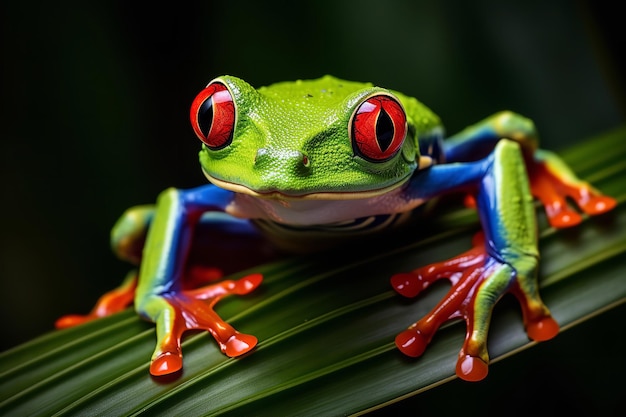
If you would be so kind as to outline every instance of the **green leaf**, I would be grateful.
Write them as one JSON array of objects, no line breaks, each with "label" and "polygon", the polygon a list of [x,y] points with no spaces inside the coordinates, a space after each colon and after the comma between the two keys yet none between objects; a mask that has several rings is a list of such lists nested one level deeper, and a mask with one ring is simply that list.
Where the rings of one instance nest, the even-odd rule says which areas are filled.
[{"label": "green leaf", "polygon": [[[254,269],[266,276],[262,287],[247,297],[231,297],[218,304],[218,312],[241,331],[256,335],[261,342],[251,354],[233,360],[223,356],[210,336],[204,333],[190,334],[183,343],[184,371],[178,378],[166,381],[151,378],[147,369],[155,341],[154,325],[142,321],[130,310],[71,329],[52,332],[0,355],[0,415],[132,415],[142,413],[173,415],[341,415],[357,413],[424,392],[454,379],[454,367],[464,334],[463,323],[451,323],[441,328],[421,359],[406,359],[393,345],[394,336],[429,311],[448,290],[445,284],[435,286],[413,301],[404,300],[390,289],[389,276],[456,255],[469,247],[470,240],[478,225],[474,211],[458,207],[441,212],[411,236],[358,247],[356,256],[341,252],[293,258]],[[620,202],[615,211],[601,218],[588,219],[575,230],[556,230],[549,228],[540,211],[542,265],[540,273],[541,295],[564,330],[624,303],[626,296],[626,181],[626,127],[586,141],[561,154],[577,173]],[[520,351],[533,345],[523,331],[518,305],[505,297],[495,310],[489,345],[492,364],[504,359],[513,361]],[[488,379],[495,378],[500,368],[492,366]]]}]

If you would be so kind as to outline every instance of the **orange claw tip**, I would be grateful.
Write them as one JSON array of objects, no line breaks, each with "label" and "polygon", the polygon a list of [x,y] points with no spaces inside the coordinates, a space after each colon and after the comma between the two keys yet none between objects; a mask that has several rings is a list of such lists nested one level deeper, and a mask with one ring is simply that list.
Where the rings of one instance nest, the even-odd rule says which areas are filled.
[{"label": "orange claw tip", "polygon": [[483,379],[487,376],[488,372],[488,364],[480,358],[467,355],[458,360],[456,367],[456,373],[458,377],[466,381],[474,382],[479,381]]},{"label": "orange claw tip", "polygon": [[67,315],[58,319],[55,323],[55,327],[58,329],[62,329],[76,326],[90,320],[89,316],[77,315]]},{"label": "orange claw tip", "polygon": [[183,362],[181,356],[169,352],[165,352],[153,360],[150,366],[150,373],[155,376],[161,376],[171,374],[176,372],[182,369]]},{"label": "orange claw tip", "polygon": [[261,283],[263,279],[262,274],[257,273],[253,274],[244,277],[236,281],[235,293],[240,295],[247,294],[257,288]]},{"label": "orange claw tip", "polygon": [[546,317],[541,319],[527,324],[526,329],[528,336],[532,339],[536,341],[545,341],[550,339],[554,337],[558,334],[559,330],[559,326],[557,322],[551,317]]},{"label": "orange claw tip", "polygon": [[244,354],[248,352],[253,349],[256,345],[258,341],[255,336],[239,333],[237,333],[230,337],[223,347],[223,351],[227,356],[232,357],[236,357]]},{"label": "orange claw tip", "polygon": [[564,228],[576,226],[582,222],[582,217],[577,213],[573,211],[569,210],[564,210],[550,217],[549,221],[552,226],[556,228]]},{"label": "orange claw tip", "polygon": [[428,343],[427,339],[420,332],[415,330],[407,329],[397,335],[395,339],[395,343],[399,350],[406,355],[412,357],[418,357],[422,355],[425,350]]},{"label": "orange claw tip", "polygon": [[611,210],[617,205],[617,201],[611,197],[605,196],[597,196],[592,198],[581,207],[587,214],[592,215],[597,215],[602,214]]},{"label": "orange claw tip", "polygon": [[418,295],[423,288],[421,281],[418,275],[411,273],[399,273],[392,276],[390,280],[392,286],[396,292],[408,298],[412,298]]}]

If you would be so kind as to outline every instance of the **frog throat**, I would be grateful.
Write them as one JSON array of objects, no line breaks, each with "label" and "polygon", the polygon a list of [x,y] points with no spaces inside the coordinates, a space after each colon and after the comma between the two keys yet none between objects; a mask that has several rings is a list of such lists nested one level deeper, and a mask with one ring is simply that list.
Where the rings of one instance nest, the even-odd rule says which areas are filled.
[{"label": "frog throat", "polygon": [[214,177],[203,169],[203,173],[211,183],[221,188],[237,193],[246,194],[258,198],[284,200],[352,200],[370,198],[385,194],[400,187],[407,182],[411,175],[409,175],[390,185],[376,189],[360,191],[330,191],[314,192],[302,194],[290,194],[274,190],[270,190],[262,192],[254,190],[244,185],[223,180]]}]

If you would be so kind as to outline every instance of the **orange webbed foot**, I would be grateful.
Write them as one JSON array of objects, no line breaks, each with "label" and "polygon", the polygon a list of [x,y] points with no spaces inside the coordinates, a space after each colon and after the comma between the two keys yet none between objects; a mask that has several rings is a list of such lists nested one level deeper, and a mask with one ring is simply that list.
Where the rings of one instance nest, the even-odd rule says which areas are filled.
[{"label": "orange webbed foot", "polygon": [[591,216],[601,215],[613,209],[617,203],[613,198],[602,194],[585,181],[580,180],[552,154],[545,151],[541,154],[544,159],[529,166],[529,175],[532,194],[541,201],[544,206],[550,225],[556,228],[563,228],[576,226],[582,222],[583,218],[578,212],[570,207],[568,200],[570,200],[585,214]]},{"label": "orange webbed foot", "polygon": [[499,260],[489,254],[482,234],[477,234],[474,240],[474,247],[460,255],[444,262],[431,264],[408,273],[395,275],[392,279],[392,286],[401,294],[408,297],[413,297],[435,280],[445,278],[451,282],[452,286],[444,298],[425,316],[397,335],[395,342],[398,349],[407,356],[418,357],[423,354],[435,333],[444,322],[455,319],[462,319],[466,325],[465,341],[460,351],[456,367],[456,373],[459,378],[469,381],[479,381],[487,376],[489,359],[487,348],[487,337],[491,313],[495,304],[506,292],[512,292],[520,302],[528,335],[531,339],[539,341],[550,339],[558,333],[559,327],[539,297],[536,286],[532,284],[537,261],[533,256],[511,264]]},{"label": "orange webbed foot", "polygon": [[67,315],[59,318],[55,323],[56,329],[62,329],[72,327],[122,311],[132,304],[134,299],[137,282],[137,273],[133,271],[127,275],[123,282],[119,287],[104,294],[98,301],[90,313],[86,315]]},{"label": "orange webbed foot", "polygon": [[[240,295],[248,294],[261,284],[263,277],[259,274],[252,274],[237,280],[227,280],[196,289],[167,293],[153,299],[155,304],[165,302],[165,306],[161,313],[157,315],[157,326],[167,329],[164,335],[160,335],[150,368],[151,375],[160,376],[174,373],[182,369],[183,363],[181,345],[181,340],[184,333],[189,330],[206,330],[213,336],[222,352],[229,357],[238,357],[250,351],[256,346],[258,341],[256,337],[248,334],[240,333],[222,319],[214,310],[214,306],[224,297],[231,294]],[[150,301],[144,308],[150,308]]]}]

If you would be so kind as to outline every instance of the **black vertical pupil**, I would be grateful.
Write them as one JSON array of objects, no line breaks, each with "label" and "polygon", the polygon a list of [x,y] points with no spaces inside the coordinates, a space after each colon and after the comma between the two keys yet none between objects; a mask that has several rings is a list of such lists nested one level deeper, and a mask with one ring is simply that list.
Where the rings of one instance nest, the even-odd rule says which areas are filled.
[{"label": "black vertical pupil", "polygon": [[381,150],[384,152],[387,150],[392,143],[394,135],[394,126],[391,118],[385,110],[382,107],[377,118],[376,131],[376,137]]},{"label": "black vertical pupil", "polygon": [[203,102],[198,111],[198,123],[199,127],[205,138],[207,137],[211,129],[213,118],[213,100],[211,96]]}]

